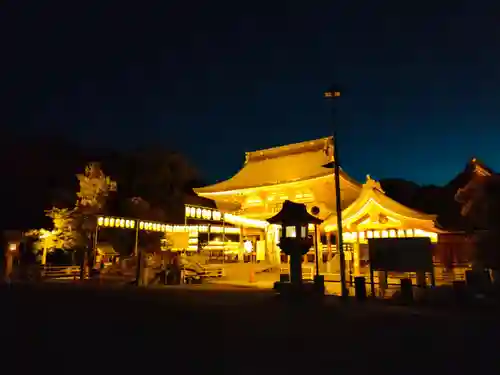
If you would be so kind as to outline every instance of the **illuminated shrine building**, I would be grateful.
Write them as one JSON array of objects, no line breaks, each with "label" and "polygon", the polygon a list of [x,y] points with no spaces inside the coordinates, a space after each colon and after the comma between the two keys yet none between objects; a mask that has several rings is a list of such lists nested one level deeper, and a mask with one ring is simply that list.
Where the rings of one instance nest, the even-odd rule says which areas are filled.
[{"label": "illuminated shrine building", "polygon": [[[280,211],[284,201],[288,200],[306,205],[308,212],[314,213],[313,207],[319,208],[319,212],[316,216],[325,221],[320,227],[322,234],[336,232],[336,205],[333,169],[322,167],[333,160],[333,137],[325,138],[246,153],[246,160],[243,167],[230,179],[194,190],[199,196],[214,200],[219,211],[243,218],[263,222]],[[353,254],[355,264],[359,258],[360,250],[370,237],[429,237],[435,243],[440,230],[435,225],[435,216],[422,213],[409,208],[387,197],[381,188],[379,183],[367,176],[367,180],[363,185],[350,177],[341,168],[340,179],[344,241],[354,249]],[[275,229],[271,226],[252,232],[262,240],[267,240],[266,246],[270,255],[280,250],[271,249],[276,246],[277,237]],[[330,250],[336,246],[329,242],[321,248]],[[248,225],[255,228],[259,226]]]},{"label": "illuminated shrine building", "polygon": [[[333,152],[332,137],[251,152],[247,152],[244,167],[231,178],[213,185],[195,189],[196,193],[200,196],[214,200],[218,208],[223,211],[250,218],[265,220],[280,211],[282,203],[287,200],[306,204],[310,213],[312,207],[317,206],[320,210],[319,217],[325,219],[335,212],[335,195],[333,174],[331,170],[322,166],[333,160]],[[362,186],[351,178],[341,170],[340,180],[343,205],[347,206],[359,196]]]}]

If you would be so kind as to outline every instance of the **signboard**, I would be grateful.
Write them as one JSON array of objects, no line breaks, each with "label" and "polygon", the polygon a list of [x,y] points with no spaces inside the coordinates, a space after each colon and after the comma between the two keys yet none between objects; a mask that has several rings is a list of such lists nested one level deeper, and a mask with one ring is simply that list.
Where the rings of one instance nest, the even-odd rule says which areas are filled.
[{"label": "signboard", "polygon": [[168,243],[167,247],[172,250],[184,250],[188,249],[189,245],[189,233],[187,232],[169,232],[171,233],[166,233],[167,244]]},{"label": "signboard", "polygon": [[368,240],[370,264],[373,270],[378,271],[411,272],[415,272],[420,271],[429,272],[433,271],[432,250],[431,242],[429,238],[420,238],[377,238]]}]

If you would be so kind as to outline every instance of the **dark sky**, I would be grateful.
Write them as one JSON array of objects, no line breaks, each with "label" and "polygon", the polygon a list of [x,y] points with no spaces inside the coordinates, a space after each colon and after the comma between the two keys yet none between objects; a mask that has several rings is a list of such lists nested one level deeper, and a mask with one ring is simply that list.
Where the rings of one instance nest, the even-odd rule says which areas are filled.
[{"label": "dark sky", "polygon": [[423,183],[445,183],[461,170],[470,157],[477,156],[494,169],[500,167],[499,139],[500,129],[500,29],[498,0],[448,1],[331,0],[246,2],[230,1],[63,1],[12,1],[3,2],[0,18],[3,103],[0,116],[2,126],[29,132],[63,133],[88,143],[118,147],[131,147],[138,144],[158,143],[184,151],[209,181],[228,178],[242,166],[245,151],[327,136],[333,131],[330,110],[321,95],[333,82],[343,88],[343,96],[337,103],[336,123],[343,167],[357,179],[368,173],[377,178],[400,177]]}]

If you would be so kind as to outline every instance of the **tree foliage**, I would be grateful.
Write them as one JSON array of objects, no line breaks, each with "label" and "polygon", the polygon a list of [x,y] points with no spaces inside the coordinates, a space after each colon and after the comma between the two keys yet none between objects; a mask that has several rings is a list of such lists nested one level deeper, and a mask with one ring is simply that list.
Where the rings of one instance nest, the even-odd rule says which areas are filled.
[{"label": "tree foliage", "polygon": [[[159,217],[155,220],[162,220],[170,222],[177,222],[183,219],[184,213],[184,197],[193,183],[198,177],[198,173],[181,154],[157,148],[149,148],[134,152],[120,159],[111,169],[120,187],[119,197],[122,202],[127,202],[123,208],[127,212],[130,208],[130,198],[139,197],[151,207],[143,211],[135,217],[147,219],[140,214],[154,215]],[[132,209],[135,213],[142,205]]]},{"label": "tree foliage", "polygon": [[[72,250],[87,245],[87,239],[89,239],[89,231],[95,229],[95,215],[99,213],[104,209],[107,198],[110,192],[116,191],[116,183],[104,174],[98,163],[91,163],[86,166],[84,174],[78,174],[79,188],[76,194],[77,198],[73,208],[64,208],[54,207],[46,211],[46,216],[52,219],[53,231],[49,232],[43,229],[35,231],[31,231],[29,235],[36,235],[39,239],[37,247],[46,247],[50,249],[57,249]],[[49,234],[50,232],[50,244],[47,243]]]},{"label": "tree foliage", "polygon": [[82,244],[82,236],[78,229],[78,220],[74,209],[61,208],[53,207],[52,209],[47,211],[47,216],[53,220],[54,234],[54,240],[55,248],[67,250],[73,249]]},{"label": "tree foliage", "polygon": [[57,249],[71,250],[80,245],[82,240],[82,238],[77,227],[77,222],[75,219],[75,213],[73,209],[52,207],[54,208],[46,211],[46,215],[52,219],[53,223],[53,230],[49,231],[44,229],[32,230],[26,233],[29,236],[36,237],[35,250],[39,250],[46,248],[50,251]]},{"label": "tree foliage", "polygon": [[[127,200],[127,204],[129,216],[144,220],[156,221],[161,222],[165,222],[165,213],[159,207],[153,207],[145,200],[140,197],[134,197]],[[161,244],[161,240],[163,237],[163,233],[153,232],[147,232],[141,231],[139,234],[140,243],[146,252],[151,252],[159,249]]]},{"label": "tree foliage", "polygon": [[116,182],[111,180],[111,178],[105,175],[101,168],[99,163],[90,163],[86,166],[84,174],[78,174],[77,177],[79,181],[79,190],[77,193],[76,209],[82,212],[89,213],[99,213],[104,207],[106,200],[110,192],[118,190]]},{"label": "tree foliage", "polygon": [[33,250],[36,252],[42,251],[43,249],[47,249],[48,251],[52,251],[55,249],[60,248],[60,241],[55,230],[51,231],[44,229],[35,229],[27,232],[24,234],[28,237],[34,238],[37,240],[33,244]]}]

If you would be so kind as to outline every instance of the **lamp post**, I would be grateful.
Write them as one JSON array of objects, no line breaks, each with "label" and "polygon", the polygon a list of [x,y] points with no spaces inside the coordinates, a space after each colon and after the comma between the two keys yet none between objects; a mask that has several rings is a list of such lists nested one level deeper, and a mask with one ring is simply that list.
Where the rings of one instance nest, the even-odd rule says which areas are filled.
[{"label": "lamp post", "polygon": [[53,237],[58,233],[54,230],[50,231],[43,229],[41,231],[40,229],[40,234],[39,238],[44,240],[43,241],[43,248],[41,264],[44,266],[46,265],[47,254],[49,249],[48,248],[48,242],[51,240],[53,245]]},{"label": "lamp post", "polygon": [[[337,137],[337,133],[335,129],[335,124],[334,124],[333,137],[333,160],[322,167],[329,168],[333,168],[334,170],[335,193],[336,197],[337,234],[337,249],[339,253],[341,285],[341,296],[345,298],[348,296],[348,290],[346,286],[345,261],[345,257],[343,245],[343,235],[341,198],[340,179],[340,167]],[[334,123],[334,99],[340,97],[340,91],[332,89],[324,93],[324,97],[332,103],[332,120]]]}]

